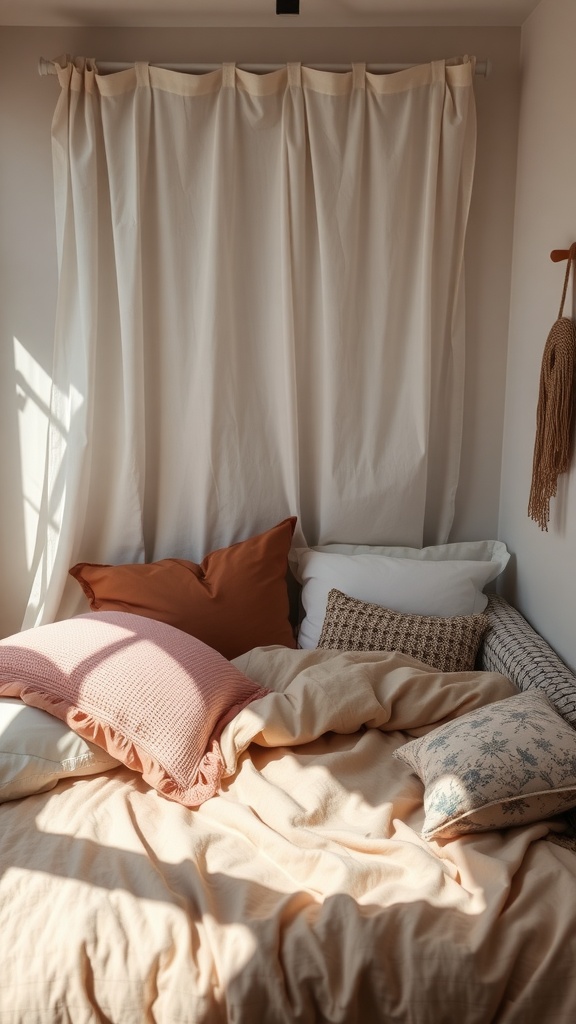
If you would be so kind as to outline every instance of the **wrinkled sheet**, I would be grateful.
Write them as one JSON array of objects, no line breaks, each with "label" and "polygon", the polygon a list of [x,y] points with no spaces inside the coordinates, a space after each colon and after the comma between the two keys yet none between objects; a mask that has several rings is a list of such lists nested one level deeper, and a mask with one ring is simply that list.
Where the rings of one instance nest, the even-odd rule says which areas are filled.
[{"label": "wrinkled sheet", "polygon": [[452,717],[516,691],[503,676],[488,673],[438,674],[401,655],[299,651],[260,648],[236,660],[237,667],[275,690],[242,711],[225,729],[220,742],[228,770],[220,794],[193,811],[162,798],[127,768],[59,784],[52,792],[0,805],[0,1024],[171,1024],[333,1022],[428,1024],[569,1024],[576,1020],[576,854],[545,839],[555,822],[437,842],[425,842],[417,834],[423,817],[421,784],[406,765],[390,756],[396,746]]}]

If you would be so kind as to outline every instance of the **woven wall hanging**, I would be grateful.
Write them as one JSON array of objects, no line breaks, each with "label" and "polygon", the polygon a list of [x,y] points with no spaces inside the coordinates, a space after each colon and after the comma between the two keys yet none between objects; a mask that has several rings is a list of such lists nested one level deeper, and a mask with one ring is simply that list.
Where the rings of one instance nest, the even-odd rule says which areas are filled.
[{"label": "woven wall hanging", "polygon": [[543,530],[547,532],[550,515],[550,499],[556,496],[558,476],[568,470],[571,461],[573,398],[576,357],[576,327],[573,318],[562,316],[572,264],[576,256],[576,243],[569,251],[559,314],[550,331],[544,348],[540,378],[531,488],[527,513]]}]

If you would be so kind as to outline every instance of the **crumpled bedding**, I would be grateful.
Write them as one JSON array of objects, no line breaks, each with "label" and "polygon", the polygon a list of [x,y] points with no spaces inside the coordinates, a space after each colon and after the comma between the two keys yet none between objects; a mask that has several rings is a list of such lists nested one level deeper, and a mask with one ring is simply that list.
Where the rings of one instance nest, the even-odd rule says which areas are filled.
[{"label": "crumpled bedding", "polygon": [[59,783],[56,790],[0,805],[0,1024],[217,1024],[316,1024],[320,1022],[401,1022],[405,1024],[569,1024],[576,1019],[576,854],[560,845],[542,841],[558,825],[553,821],[437,842],[421,840],[422,785],[405,764],[390,756],[399,744],[469,710],[516,692],[513,684],[495,673],[437,673],[402,655],[261,648],[235,659],[237,667],[274,691],[242,710],[222,733],[221,744],[227,767],[220,794],[193,811],[165,799],[127,769]]}]

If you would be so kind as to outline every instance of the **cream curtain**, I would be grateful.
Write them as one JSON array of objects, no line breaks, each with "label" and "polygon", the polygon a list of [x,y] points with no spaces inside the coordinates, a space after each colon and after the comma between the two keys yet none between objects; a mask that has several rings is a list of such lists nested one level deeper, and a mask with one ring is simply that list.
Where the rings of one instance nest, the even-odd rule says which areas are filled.
[{"label": "cream curtain", "polygon": [[59,71],[61,91],[52,126],[59,271],[59,291],[44,499],[35,557],[35,578],[24,626],[75,613],[79,594],[67,571],[76,561],[150,561],[169,556],[194,558],[269,527],[290,513],[299,515],[297,543],[353,542],[421,545],[448,540],[459,471],[464,365],[463,250],[475,155],[474,61],[427,64],[389,75],[373,75],[357,64],[347,74],[317,71],[295,64],[260,76],[229,65],[200,76],[143,65],[104,77],[87,61],[74,61]]}]

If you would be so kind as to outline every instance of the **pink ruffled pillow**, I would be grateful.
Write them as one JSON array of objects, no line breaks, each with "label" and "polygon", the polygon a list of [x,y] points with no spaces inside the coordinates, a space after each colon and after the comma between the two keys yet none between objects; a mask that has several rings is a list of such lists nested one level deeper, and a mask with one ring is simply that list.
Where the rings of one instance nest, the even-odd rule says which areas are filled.
[{"label": "pink ruffled pillow", "polygon": [[187,806],[196,806],[216,794],[224,766],[218,740],[224,726],[246,705],[269,692],[253,682],[215,650],[173,626],[135,614],[120,612],[94,612],[31,629],[0,641],[0,697],[16,697],[66,722],[78,735],[106,750],[110,755],[141,774],[149,784],[166,797]]}]

